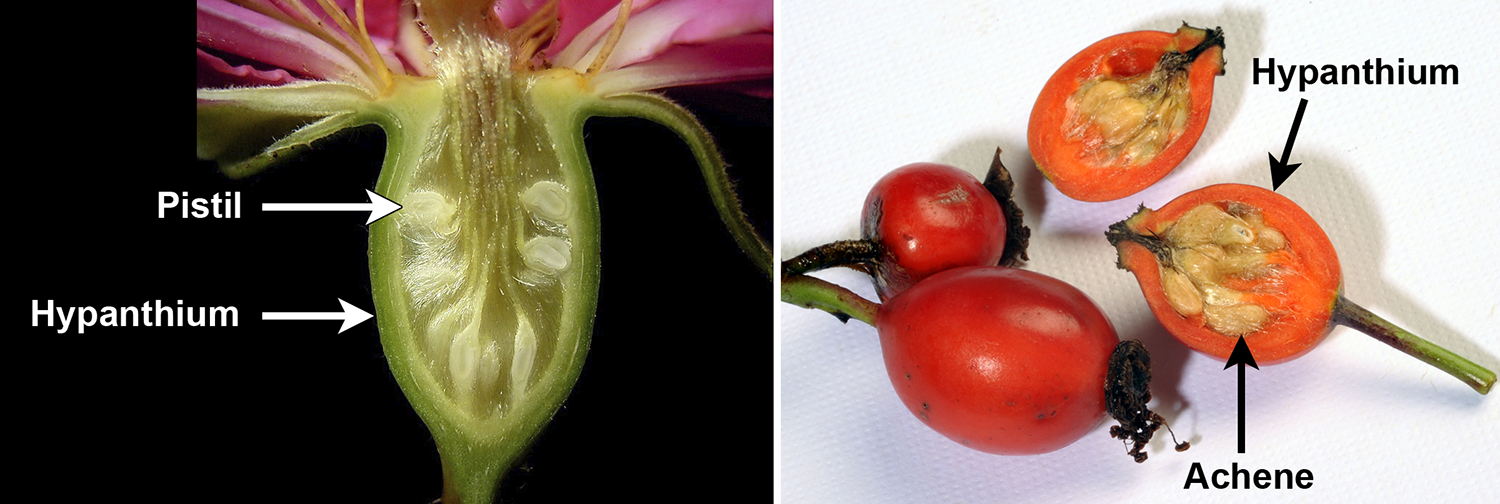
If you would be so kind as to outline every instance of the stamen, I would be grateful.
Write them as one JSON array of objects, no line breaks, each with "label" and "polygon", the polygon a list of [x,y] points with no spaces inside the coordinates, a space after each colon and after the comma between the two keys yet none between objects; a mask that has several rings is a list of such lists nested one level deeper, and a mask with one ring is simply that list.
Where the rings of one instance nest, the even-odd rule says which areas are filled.
[{"label": "stamen", "polygon": [[528,19],[514,29],[511,41],[513,45],[519,45],[524,40],[543,30],[547,26],[557,22],[557,0],[552,0],[545,4],[531,15]]},{"label": "stamen", "polygon": [[329,15],[332,20],[342,28],[344,32],[351,35],[355,33],[351,22],[343,11],[335,4],[330,0],[317,0],[322,9]]},{"label": "stamen", "polygon": [[601,70],[621,36],[632,9],[632,0],[622,0],[615,23],[602,47],[594,60],[585,72],[585,76],[590,78],[595,75]]},{"label": "stamen", "polygon": [[[516,47],[517,51],[513,66],[517,69],[533,66],[532,61],[544,45],[549,44],[559,31],[560,21],[557,15],[557,0],[551,0],[541,8],[534,12],[527,20],[510,32],[510,40],[512,47]],[[545,61],[538,66],[546,66]]]},{"label": "stamen", "polygon": [[360,39],[359,41],[369,55],[378,74],[388,90],[393,82],[390,69],[386,66],[383,58],[374,47],[373,41],[369,35],[367,26],[365,21],[364,0],[356,0],[355,6],[357,23],[359,30]]},{"label": "stamen", "polygon": [[[372,82],[388,87],[390,83],[389,70],[385,68],[383,59],[375,56],[373,65],[379,65],[379,69],[373,68],[360,49],[354,46],[350,36],[342,36],[327,27],[320,17],[311,12],[301,0],[272,0],[271,3],[282,7],[275,7],[262,3],[239,0],[230,0],[233,4],[272,18],[310,34],[333,46],[352,60],[370,77]],[[287,12],[288,7],[293,12]]]},{"label": "stamen", "polygon": [[350,19],[332,0],[318,0],[319,4],[339,26],[344,32],[352,37],[357,34],[361,35],[356,42],[361,48],[371,68],[369,69],[376,79],[383,87],[382,91],[387,90],[391,84],[389,69],[385,67],[383,59],[375,49],[364,26],[363,17],[362,0],[356,0],[357,16],[360,20],[359,29],[356,31]]}]

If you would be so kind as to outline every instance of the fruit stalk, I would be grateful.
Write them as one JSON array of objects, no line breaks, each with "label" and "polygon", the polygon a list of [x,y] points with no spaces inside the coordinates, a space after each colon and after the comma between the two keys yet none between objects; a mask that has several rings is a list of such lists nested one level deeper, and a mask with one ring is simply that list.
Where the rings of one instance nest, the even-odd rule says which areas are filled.
[{"label": "fruit stalk", "polygon": [[782,275],[799,275],[833,267],[846,267],[867,272],[868,268],[881,254],[880,244],[866,239],[844,240],[823,245],[809,250],[798,256],[783,262]]},{"label": "fruit stalk", "polygon": [[878,303],[870,301],[842,287],[814,277],[797,274],[782,274],[781,297],[783,302],[810,309],[818,309],[828,312],[844,322],[851,318],[859,320],[873,326],[880,307]]},{"label": "fruit stalk", "polygon": [[1429,341],[1415,335],[1341,296],[1334,307],[1333,322],[1351,327],[1441,370],[1457,378],[1481,394],[1487,394],[1496,380],[1496,373]]}]

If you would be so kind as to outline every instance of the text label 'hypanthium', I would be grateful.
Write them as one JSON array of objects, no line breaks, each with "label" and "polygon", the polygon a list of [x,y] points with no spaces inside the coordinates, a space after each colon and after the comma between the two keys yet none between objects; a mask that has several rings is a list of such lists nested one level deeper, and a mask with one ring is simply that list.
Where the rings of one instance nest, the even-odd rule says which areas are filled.
[{"label": "text label 'hypanthium'", "polygon": [[32,300],[32,327],[56,327],[59,335],[73,329],[79,334],[83,334],[88,327],[238,327],[238,310],[232,306],[185,306],[183,300],[177,300],[175,305],[164,304],[159,300],[145,302],[138,306],[71,307],[55,305],[54,301],[49,299],[44,306],[37,300]]},{"label": "text label 'hypanthium'", "polygon": [[1259,85],[1263,75],[1269,85],[1280,85],[1279,91],[1287,91],[1296,77],[1299,91],[1306,91],[1307,85],[1455,85],[1459,83],[1459,67],[1455,64],[1435,64],[1423,65],[1406,63],[1404,58],[1398,58],[1394,65],[1381,58],[1367,59],[1361,64],[1336,65],[1332,64],[1317,65],[1309,64],[1283,66],[1276,64],[1275,58],[1267,58],[1266,65],[1262,67],[1260,58],[1253,58],[1252,84]]}]

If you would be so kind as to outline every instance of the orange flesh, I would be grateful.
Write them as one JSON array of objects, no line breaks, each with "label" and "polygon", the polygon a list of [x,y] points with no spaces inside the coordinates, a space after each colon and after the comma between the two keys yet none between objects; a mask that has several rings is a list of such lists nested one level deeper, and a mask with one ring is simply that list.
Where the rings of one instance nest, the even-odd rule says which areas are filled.
[{"label": "orange flesh", "polygon": [[[1258,187],[1235,184],[1226,184],[1208,187],[1185,195],[1167,204],[1158,211],[1143,210],[1126,223],[1132,231],[1144,236],[1166,237],[1176,222],[1190,210],[1206,204],[1226,210],[1232,204],[1243,204],[1258,211],[1266,226],[1281,231],[1287,246],[1267,256],[1273,272],[1253,279],[1227,274],[1219,285],[1246,293],[1242,301],[1260,306],[1270,315],[1266,321],[1244,336],[1258,363],[1272,364],[1292,359],[1310,350],[1327,334],[1333,306],[1339,295],[1341,276],[1336,255],[1330,241],[1313,220],[1291,201],[1273,192]],[[1238,338],[1211,329],[1202,313],[1185,316],[1172,306],[1162,284],[1163,266],[1154,253],[1132,240],[1118,243],[1121,264],[1135,275],[1154,314],[1172,334],[1193,348],[1221,359],[1227,359]]]}]

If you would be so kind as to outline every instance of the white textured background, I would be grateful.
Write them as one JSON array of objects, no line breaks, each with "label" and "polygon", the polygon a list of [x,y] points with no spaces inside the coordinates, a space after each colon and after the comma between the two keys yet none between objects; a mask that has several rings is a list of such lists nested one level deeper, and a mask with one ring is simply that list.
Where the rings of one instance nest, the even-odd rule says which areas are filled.
[{"label": "white textured background", "polygon": [[[961,1],[933,2],[786,1],[778,6],[777,102],[778,250],[784,259],[831,240],[857,238],[860,207],[868,189],[885,172],[912,161],[942,161],[982,175],[996,146],[1019,182],[1019,201],[1033,231],[1028,268],[1068,281],[1089,294],[1111,316],[1121,337],[1145,340],[1156,361],[1155,407],[1194,448],[1179,455],[1164,441],[1153,441],[1148,462],[1136,465],[1103,425],[1070,447],[1042,456],[1002,457],[969,450],[929,430],[904,409],[887,379],[875,330],[857,321],[844,325],[826,314],[779,304],[779,496],[786,502],[1169,502],[1190,500],[1360,502],[1486,501],[1500,494],[1500,397],[1482,397],[1447,375],[1350,329],[1337,328],[1319,348],[1294,362],[1248,371],[1248,454],[1236,454],[1236,376],[1220,363],[1184,349],[1151,316],[1132,275],[1114,268],[1115,253],[1102,236],[1107,224],[1126,218],[1141,202],[1154,208],[1189,190],[1224,181],[1270,186],[1266,152],[1281,154],[1300,97],[1309,100],[1291,161],[1304,164],[1280,189],[1321,223],[1342,257],[1346,297],[1490,369],[1500,369],[1500,146],[1500,29],[1500,10],[1494,4],[1410,2],[1358,6],[1309,1],[1212,6],[1172,1],[1102,3]],[[1210,123],[1193,153],[1170,176],[1136,196],[1110,203],[1080,203],[1062,196],[1034,170],[1025,141],[1029,112],[1045,80],[1070,56],[1105,36],[1142,29],[1173,31],[1182,22],[1226,30],[1227,75],[1218,78]],[[1366,59],[1459,65],[1459,86],[1315,85],[1303,93],[1250,83],[1253,56],[1286,64],[1362,64]],[[1311,490],[1183,490],[1189,464],[1218,468],[1310,469],[1316,478]],[[840,269],[819,275],[874,298],[867,277]]]}]

